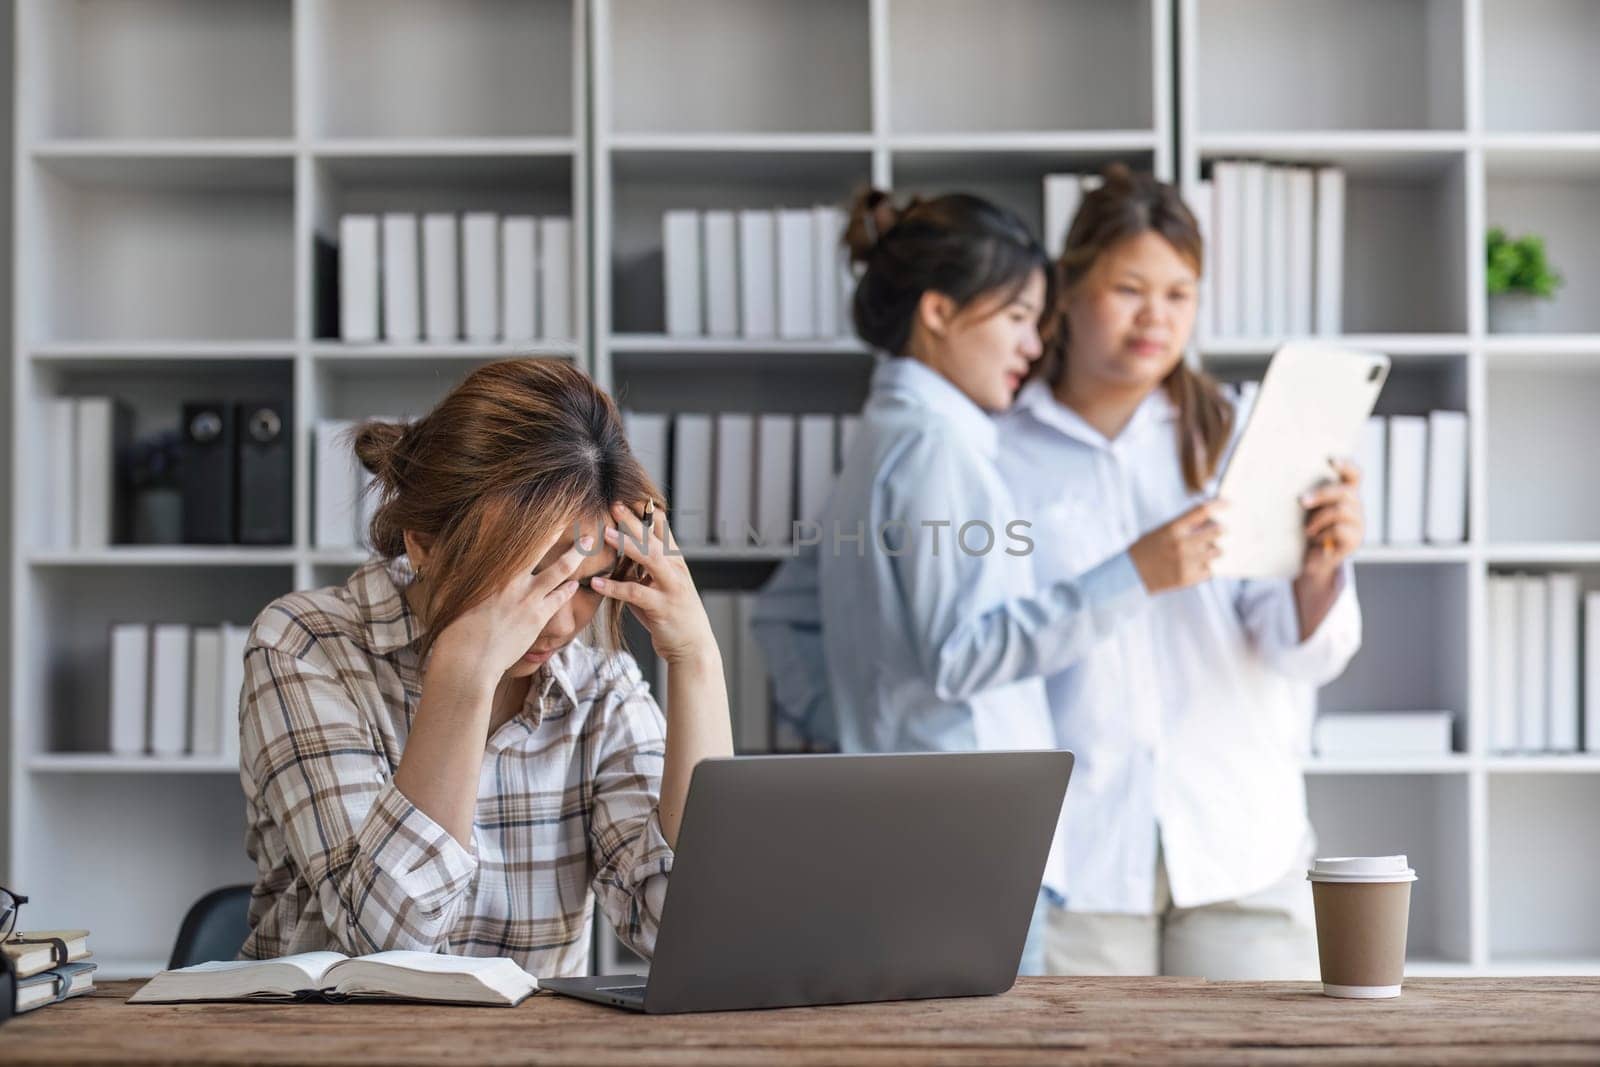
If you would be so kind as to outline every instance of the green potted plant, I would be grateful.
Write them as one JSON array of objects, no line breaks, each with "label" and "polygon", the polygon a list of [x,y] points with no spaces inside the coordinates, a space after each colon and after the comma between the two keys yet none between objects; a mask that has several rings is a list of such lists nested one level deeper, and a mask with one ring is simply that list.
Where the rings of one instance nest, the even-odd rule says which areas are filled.
[{"label": "green potted plant", "polygon": [[1552,298],[1557,288],[1563,284],[1562,276],[1553,270],[1547,261],[1543,238],[1530,234],[1512,241],[1501,227],[1488,230],[1486,280],[1489,297],[1489,328],[1491,333],[1512,333],[1529,332],[1534,328],[1538,315],[1538,301]]}]

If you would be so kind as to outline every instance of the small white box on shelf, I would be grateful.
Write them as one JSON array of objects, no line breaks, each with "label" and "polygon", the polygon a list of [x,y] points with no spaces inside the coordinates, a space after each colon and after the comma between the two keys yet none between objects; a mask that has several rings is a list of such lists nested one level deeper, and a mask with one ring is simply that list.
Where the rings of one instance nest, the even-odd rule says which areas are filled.
[{"label": "small white box on shelf", "polygon": [[540,307],[543,326],[543,337],[550,340],[569,341],[575,339],[573,300],[574,243],[571,218],[562,216],[541,217],[539,226],[540,270]]},{"label": "small white box on shelf", "polygon": [[416,342],[421,336],[419,240],[417,215],[409,213],[385,213],[382,218],[382,313],[384,338],[389,342]]},{"label": "small white box on shelf", "polygon": [[777,315],[776,218],[772,211],[742,210],[738,217],[741,333],[747,339],[769,339],[777,336]]},{"label": "small white box on shelf", "polygon": [[189,750],[197,756],[219,756],[223,749],[222,649],[221,628],[213,627],[195,627],[192,634],[189,721]]},{"label": "small white box on shelf", "polygon": [[1468,417],[1464,411],[1432,411],[1428,417],[1427,440],[1427,479],[1426,540],[1435,544],[1463,543],[1466,539],[1468,436]]},{"label": "small white box on shelf", "polygon": [[1336,336],[1342,333],[1344,240],[1345,236],[1345,175],[1341,168],[1323,167],[1316,171],[1315,218],[1316,271],[1315,276],[1314,324],[1318,335]]},{"label": "small white box on shelf", "polygon": [[739,336],[739,305],[738,240],[736,219],[732,211],[706,211],[702,221],[702,250],[704,265],[705,332],[707,336],[726,338]]},{"label": "small white box on shelf", "polygon": [[670,416],[666,414],[623,411],[624,431],[632,451],[658,489],[664,493],[669,493],[667,471]]},{"label": "small white box on shelf", "polygon": [[467,340],[480,343],[498,341],[500,325],[499,302],[499,218],[492,213],[472,212],[464,215],[462,221],[462,257],[464,306],[464,334]]},{"label": "small white box on shelf", "polygon": [[1518,710],[1518,748],[1524,752],[1543,752],[1548,750],[1550,733],[1548,714],[1549,679],[1548,674],[1548,583],[1543,575],[1523,575],[1518,577],[1520,686]]},{"label": "small white box on shelf", "polygon": [[110,753],[122,756],[140,755],[145,751],[148,713],[150,645],[150,627],[142,623],[113,624],[110,634],[111,657],[109,676],[108,747]]},{"label": "small white box on shelf", "polygon": [[697,337],[703,334],[702,323],[700,221],[699,212],[692,210],[668,210],[663,217],[663,269],[665,326],[667,335],[678,337]]},{"label": "small white box on shelf", "polygon": [[1423,542],[1426,482],[1427,420],[1421,416],[1391,416],[1389,422],[1388,444],[1387,513],[1387,542],[1398,545],[1415,545]]},{"label": "small white box on shelf", "polygon": [[422,221],[423,267],[423,334],[429,342],[442,343],[454,342],[461,337],[460,308],[459,238],[459,221],[453,213],[432,213],[424,216]]},{"label": "small white box on shelf", "polygon": [[813,263],[813,242],[811,212],[805,210],[784,209],[777,212],[777,245],[778,333],[783,339],[803,339],[817,336],[815,306],[815,273]]},{"label": "small white box on shelf", "polygon": [[1315,750],[1319,756],[1350,758],[1448,755],[1451,751],[1453,712],[1440,711],[1324,712],[1318,714],[1315,727]]},{"label": "small white box on shelf", "polygon": [[339,276],[340,335],[347,342],[373,342],[379,338],[380,276],[379,265],[379,221],[376,215],[346,215],[341,218],[338,256]]},{"label": "small white box on shelf", "polygon": [[44,496],[43,525],[40,536],[42,547],[71,547],[76,541],[77,467],[76,401],[69,397],[54,397],[44,406],[41,415],[44,422],[43,431],[48,450],[47,465],[42,472]]},{"label": "small white box on shelf", "polygon": [[1571,753],[1579,749],[1579,670],[1580,583],[1578,575],[1571,573],[1552,573],[1547,576],[1547,621],[1548,729],[1547,749],[1552,752]]},{"label": "small white box on shelf", "polygon": [[1491,574],[1487,580],[1487,592],[1490,682],[1489,703],[1490,719],[1489,742],[1491,752],[1508,753],[1516,751],[1520,742],[1519,710],[1521,683],[1519,654],[1521,642],[1519,581],[1515,576]]},{"label": "small white box on shelf", "polygon": [[1368,541],[1375,544],[1382,544],[1387,538],[1386,522],[1387,442],[1387,420],[1379,415],[1367,419],[1363,426],[1358,454],[1356,460],[1361,472],[1360,495],[1363,509]]},{"label": "small white box on shelf", "polygon": [[153,627],[152,640],[150,699],[150,749],[157,757],[174,757],[185,754],[189,698],[190,667],[189,660],[190,631],[188,626],[181,624],[161,624]]},{"label": "small white box on shelf", "polygon": [[675,536],[681,545],[704,545],[710,541],[713,474],[713,424],[711,415],[680,413],[673,416],[673,442],[670,522]]},{"label": "small white box on shelf", "polygon": [[787,545],[791,540],[795,478],[795,445],[796,423],[794,416],[782,414],[761,414],[757,421],[757,476],[755,484],[755,527],[760,545]]},{"label": "small white box on shelf", "polygon": [[506,216],[501,221],[501,339],[510,342],[529,342],[538,337],[537,222],[533,216]]},{"label": "small white box on shelf", "polygon": [[315,422],[313,460],[315,466],[313,523],[315,546],[324,549],[352,548],[357,546],[357,495],[360,484],[358,471],[360,466],[348,437],[355,424],[354,420],[322,419]]},{"label": "small white box on shelf", "polygon": [[836,428],[834,416],[824,414],[806,414],[799,418],[797,520],[803,522],[815,522],[819,519],[834,481],[835,467],[835,438]]},{"label": "small white box on shelf", "polygon": [[748,414],[724,413],[716,416],[716,452],[713,538],[721,545],[742,546],[748,545],[754,518],[753,484],[754,480],[755,424],[753,416]]}]

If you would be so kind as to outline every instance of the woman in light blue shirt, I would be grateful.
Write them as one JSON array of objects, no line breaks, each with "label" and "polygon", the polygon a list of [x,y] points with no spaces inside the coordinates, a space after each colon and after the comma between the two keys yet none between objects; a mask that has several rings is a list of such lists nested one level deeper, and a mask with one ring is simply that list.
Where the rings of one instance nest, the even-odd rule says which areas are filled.
[{"label": "woman in light blue shirt", "polygon": [[[984,750],[1056,747],[1042,678],[1064,668],[1140,610],[1149,593],[1201,580],[1216,549],[1210,505],[1203,503],[1087,571],[1036,584],[1032,563],[1035,541],[997,467],[998,441],[991,413],[1005,410],[1043,350],[1037,326],[1052,297],[1045,254],[1016,216],[977,197],[954,194],[896,209],[888,194],[871,190],[856,203],[845,240],[862,270],[851,309],[861,339],[889,357],[876,368],[861,425],[817,528],[815,546],[782,569],[764,595],[756,620],[786,710],[830,712],[839,745],[846,751]],[[1058,850],[1053,850],[1044,884],[1058,893],[1066,888]],[[818,678],[816,648],[796,646],[797,624],[808,624],[826,667]],[[1025,951],[1023,971],[1037,974],[1041,959]]]},{"label": "woman in light blue shirt", "polygon": [[[1189,974],[1218,979],[1315,978],[1317,956],[1304,873],[1311,841],[1302,773],[1314,688],[1338,675],[1359,646],[1361,623],[1349,558],[1363,539],[1356,470],[1340,464],[1338,480],[1305,498],[1308,552],[1293,581],[1214,579],[1158,597],[1046,682],[1056,741],[1079,755],[1058,841],[1067,873],[1064,907],[1050,907],[1045,950],[1050,973]],[[1000,426],[1000,470],[1035,529],[1062,530],[1061,537],[1041,537],[1033,561],[1041,588],[1119,559],[1140,530],[1212,497],[1221,461],[1243,423],[1243,408],[1182,359],[1193,328],[1203,249],[1194,221],[1173,187],[1113,166],[1072,223],[1058,273],[1062,288],[1046,357]]]}]

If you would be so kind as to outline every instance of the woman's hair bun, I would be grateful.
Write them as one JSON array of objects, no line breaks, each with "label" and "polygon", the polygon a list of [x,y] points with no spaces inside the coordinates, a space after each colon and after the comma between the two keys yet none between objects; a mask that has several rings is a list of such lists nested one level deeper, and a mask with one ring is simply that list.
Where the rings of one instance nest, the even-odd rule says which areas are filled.
[{"label": "woman's hair bun", "polygon": [[852,263],[864,264],[883,237],[904,215],[909,208],[900,209],[895,206],[892,193],[875,187],[867,187],[857,194],[852,202],[843,241]]},{"label": "woman's hair bun", "polygon": [[377,420],[366,420],[353,431],[353,442],[355,454],[363,467],[382,483],[388,482],[396,451],[406,429],[402,424]]}]

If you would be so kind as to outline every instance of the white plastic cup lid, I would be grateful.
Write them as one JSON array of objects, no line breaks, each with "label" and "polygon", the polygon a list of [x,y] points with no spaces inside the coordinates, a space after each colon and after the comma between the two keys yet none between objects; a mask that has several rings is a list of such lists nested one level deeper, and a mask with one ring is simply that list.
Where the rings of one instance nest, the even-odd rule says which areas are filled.
[{"label": "white plastic cup lid", "polygon": [[1375,857],[1331,857],[1314,859],[1313,865],[1307,872],[1307,878],[1312,881],[1354,883],[1377,883],[1408,882],[1416,880],[1416,872],[1408,866],[1407,855]]}]

